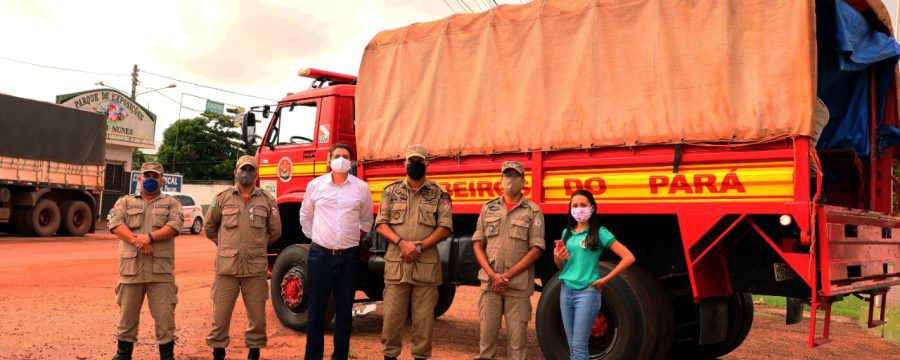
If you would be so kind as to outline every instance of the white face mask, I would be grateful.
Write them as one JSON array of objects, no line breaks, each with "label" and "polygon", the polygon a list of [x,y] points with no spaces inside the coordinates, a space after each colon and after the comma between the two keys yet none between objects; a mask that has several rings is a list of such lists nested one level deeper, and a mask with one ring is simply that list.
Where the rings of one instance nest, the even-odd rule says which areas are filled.
[{"label": "white face mask", "polygon": [[340,173],[349,173],[351,166],[351,161],[343,157],[339,157],[335,159],[332,159],[330,164],[332,171]]},{"label": "white face mask", "polygon": [[572,216],[576,221],[581,222],[587,222],[590,218],[594,211],[593,207],[581,207],[577,208],[571,208],[570,212]]}]

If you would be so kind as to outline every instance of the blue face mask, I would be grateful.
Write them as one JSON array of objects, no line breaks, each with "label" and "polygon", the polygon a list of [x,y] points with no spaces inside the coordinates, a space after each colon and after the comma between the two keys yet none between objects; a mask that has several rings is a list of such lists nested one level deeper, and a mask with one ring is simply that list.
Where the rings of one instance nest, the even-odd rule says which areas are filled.
[{"label": "blue face mask", "polygon": [[142,181],[142,190],[147,193],[154,193],[158,191],[159,189],[159,180],[151,178],[147,178]]}]

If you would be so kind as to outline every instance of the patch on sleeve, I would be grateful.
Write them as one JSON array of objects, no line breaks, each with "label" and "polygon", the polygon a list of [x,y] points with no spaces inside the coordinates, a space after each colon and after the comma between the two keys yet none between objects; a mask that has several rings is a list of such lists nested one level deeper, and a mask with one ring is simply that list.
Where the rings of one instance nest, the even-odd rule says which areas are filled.
[{"label": "patch on sleeve", "polygon": [[276,216],[278,216],[278,211],[277,206],[272,206],[271,211],[272,214]]},{"label": "patch on sleeve", "polygon": [[452,201],[448,193],[444,192],[441,194],[441,198],[443,203],[444,208],[449,211],[452,207]]},{"label": "patch on sleeve", "polygon": [[542,224],[540,217],[535,217],[533,223],[536,226],[541,226]]}]

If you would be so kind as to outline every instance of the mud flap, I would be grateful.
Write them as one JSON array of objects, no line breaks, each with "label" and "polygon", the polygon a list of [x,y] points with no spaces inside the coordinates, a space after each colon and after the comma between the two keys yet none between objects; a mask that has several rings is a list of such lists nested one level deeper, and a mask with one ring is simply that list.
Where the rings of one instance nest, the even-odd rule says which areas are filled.
[{"label": "mud flap", "polygon": [[699,312],[700,330],[699,343],[702,345],[720,343],[726,339],[728,326],[728,303],[727,298],[720,298],[715,298],[700,299]]},{"label": "mud flap", "polygon": [[787,297],[786,310],[787,310],[785,322],[786,325],[790,325],[798,323],[802,321],[803,317],[803,306],[805,302],[801,298]]}]

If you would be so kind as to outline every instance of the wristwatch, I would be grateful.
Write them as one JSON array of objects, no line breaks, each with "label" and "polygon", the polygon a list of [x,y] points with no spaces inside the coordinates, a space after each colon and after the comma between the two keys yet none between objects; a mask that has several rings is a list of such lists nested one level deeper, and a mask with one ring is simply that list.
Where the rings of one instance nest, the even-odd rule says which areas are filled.
[{"label": "wristwatch", "polygon": [[423,244],[421,243],[416,243],[415,246],[418,251],[421,252],[423,251]]}]

